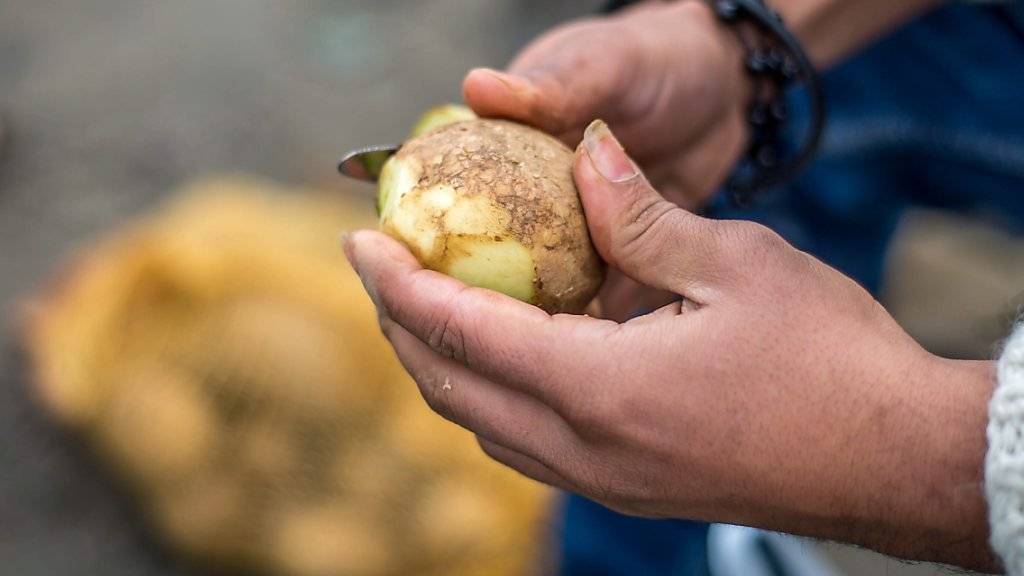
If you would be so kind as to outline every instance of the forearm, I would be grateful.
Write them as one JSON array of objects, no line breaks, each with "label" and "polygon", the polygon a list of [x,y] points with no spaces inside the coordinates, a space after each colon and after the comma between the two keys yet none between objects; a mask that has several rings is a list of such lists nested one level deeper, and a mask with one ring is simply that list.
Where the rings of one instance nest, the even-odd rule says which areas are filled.
[{"label": "forearm", "polygon": [[786,23],[803,43],[814,63],[820,68],[826,68],[928,9],[940,4],[942,0],[768,0],[771,7],[781,13]]},{"label": "forearm", "polygon": [[888,487],[879,484],[878,502],[889,508],[888,520],[900,536],[880,547],[902,557],[943,562],[982,571],[993,571],[996,567],[995,558],[988,544],[987,511],[983,488],[983,475],[986,447],[985,430],[988,419],[988,404],[995,382],[994,362],[949,360],[935,357],[928,368],[923,370],[910,395],[904,397],[913,409],[894,420],[888,434],[904,436],[890,439],[889,454],[897,472],[894,484]]}]

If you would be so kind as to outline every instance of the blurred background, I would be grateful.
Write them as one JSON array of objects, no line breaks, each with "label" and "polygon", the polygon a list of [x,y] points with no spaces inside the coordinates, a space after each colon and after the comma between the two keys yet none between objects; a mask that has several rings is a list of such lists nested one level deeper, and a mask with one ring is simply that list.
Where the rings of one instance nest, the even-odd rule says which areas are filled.
[{"label": "blurred background", "polygon": [[[472,65],[502,66],[527,40],[560,21],[595,11],[601,1],[567,0],[262,2],[246,0],[151,2],[96,0],[90,2],[9,0],[0,4],[0,295],[5,321],[0,339],[0,562],[12,574],[184,575],[205,573],[207,564],[178,561],[177,546],[155,544],[145,501],[159,492],[118,448],[110,449],[101,416],[90,419],[65,410],[55,392],[37,380],[80,340],[66,345],[61,327],[105,305],[83,299],[72,306],[50,293],[56,276],[73,301],[76,286],[89,284],[66,263],[126,223],[157,208],[198,179],[241,173],[261,180],[216,180],[207,185],[208,196],[233,198],[206,206],[196,200],[159,221],[146,241],[115,240],[125,246],[148,242],[159,253],[208,208],[217,214],[250,214],[287,237],[298,224],[274,224],[275,200],[247,201],[245,191],[322,200],[325,192],[349,203],[337,210],[361,214],[353,223],[370,222],[371,189],[342,181],[334,171],[340,152],[360,145],[400,141],[424,107],[458,99],[461,77]],[[953,356],[990,357],[1022,299],[1024,250],[1018,241],[968,219],[918,211],[905,220],[891,256],[884,298],[899,320],[933,351]],[[831,544],[825,550],[846,575],[943,573],[940,567],[908,564]],[[42,301],[50,327],[25,338],[25,302]],[[150,273],[120,268],[126,249],[115,247],[100,253],[106,269],[133,281]],[[188,301],[201,311],[238,296],[209,296],[195,288]],[[302,306],[320,306],[318,298],[269,287]],[[317,566],[290,565],[293,573],[328,574],[330,558]],[[544,502],[531,488],[514,487],[515,498]],[[94,381],[110,382],[115,377],[96,367]],[[339,330],[357,322],[339,313]],[[19,343],[29,340],[36,348],[33,357]],[[111,313],[122,320],[136,309]],[[215,423],[218,435],[235,430]],[[255,266],[271,265],[249,253]],[[180,361],[176,351],[160,361]]]}]

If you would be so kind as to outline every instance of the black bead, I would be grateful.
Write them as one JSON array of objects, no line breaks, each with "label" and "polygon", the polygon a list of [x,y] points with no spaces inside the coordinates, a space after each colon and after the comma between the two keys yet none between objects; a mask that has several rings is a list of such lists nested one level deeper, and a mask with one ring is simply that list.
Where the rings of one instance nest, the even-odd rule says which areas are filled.
[{"label": "black bead", "polygon": [[755,49],[750,52],[746,59],[745,65],[748,72],[755,75],[759,75],[765,73],[767,69],[767,60],[766,55],[762,51]]},{"label": "black bead", "polygon": [[734,0],[716,0],[714,3],[714,9],[716,14],[723,20],[727,22],[735,21],[738,18],[740,10],[740,5]]},{"label": "black bead", "polygon": [[781,71],[783,78],[787,81],[792,81],[798,78],[800,71],[799,66],[791,59],[786,59]]},{"label": "black bead", "polygon": [[771,48],[764,57],[766,63],[766,67],[772,71],[781,71],[786,60],[783,52],[777,48]]},{"label": "black bead", "polygon": [[709,4],[720,21],[728,25],[734,25],[741,22],[753,22],[761,41],[751,41],[743,31],[736,32],[746,50],[744,65],[755,86],[754,100],[747,109],[749,136],[743,160],[734,171],[727,184],[735,195],[734,201],[739,204],[750,200],[756,192],[791,176],[793,172],[806,164],[816,151],[809,146],[796,149],[791,159],[781,144],[781,130],[789,120],[789,111],[783,92],[795,82],[805,81],[809,84],[814,112],[812,142],[817,145],[823,123],[823,109],[818,78],[798,41],[786,27],[780,14],[772,9],[764,0],[712,0]]},{"label": "black bead", "polygon": [[788,116],[788,110],[785,101],[779,98],[771,102],[770,111],[772,119],[779,123],[784,122]]},{"label": "black bead", "polygon": [[763,126],[767,124],[769,119],[769,111],[764,103],[759,102],[751,105],[748,115],[749,122],[754,126]]},{"label": "black bead", "polygon": [[758,148],[755,153],[754,160],[755,164],[762,168],[771,168],[777,165],[778,160],[778,156],[774,148],[771,144],[765,144]]}]

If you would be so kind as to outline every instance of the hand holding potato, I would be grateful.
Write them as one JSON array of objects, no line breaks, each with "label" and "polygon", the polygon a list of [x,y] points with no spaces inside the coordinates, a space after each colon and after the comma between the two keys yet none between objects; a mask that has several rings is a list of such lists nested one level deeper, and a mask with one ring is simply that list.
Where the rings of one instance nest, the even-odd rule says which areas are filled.
[{"label": "hand holding potato", "polygon": [[594,123],[576,154],[574,172],[592,239],[605,262],[636,282],[680,295],[683,300],[624,323],[579,316],[555,315],[489,290],[469,288],[457,280],[423,268],[402,245],[377,232],[359,231],[347,237],[346,251],[377,306],[383,330],[431,408],[474,432],[487,454],[529,476],[633,514],[730,522],[857,543],[899,556],[950,562],[965,566],[987,566],[985,504],[980,490],[987,402],[991,387],[991,363],[946,361],[922,350],[863,289],[841,274],[793,247],[764,227],[747,222],[706,220],[660,197],[602,123]]},{"label": "hand holding potato", "polygon": [[472,119],[439,126],[409,141],[383,166],[378,196],[382,230],[405,244],[424,267],[448,274],[472,286],[488,288],[536,305],[547,311],[579,313],[592,301],[604,278],[604,269],[591,243],[571,171],[572,151],[549,135],[512,121]]},{"label": "hand holding potato", "polygon": [[721,26],[704,1],[650,2],[608,17],[578,20],[549,31],[520,52],[504,73],[484,68],[471,71],[462,85],[466,103],[480,116],[507,118],[538,127],[575,147],[591,119],[605,118],[657,188],[670,200],[690,209],[702,205],[722,182],[744,148],[749,85],[742,63],[744,52],[733,32]]},{"label": "hand holding potato", "polygon": [[[691,210],[703,205],[725,178],[745,146],[749,83],[742,66],[742,50],[733,32],[722,27],[704,1],[647,3],[608,17],[581,20],[553,29],[525,48],[508,67],[507,73],[480,68],[469,73],[463,85],[465,101],[481,116],[507,118],[523,122],[557,136],[573,147],[579,142],[585,126],[596,116],[607,120],[651,180],[669,200]],[[639,310],[651,310],[669,301],[672,295],[644,287],[612,270],[601,292],[601,316],[624,321]]]}]

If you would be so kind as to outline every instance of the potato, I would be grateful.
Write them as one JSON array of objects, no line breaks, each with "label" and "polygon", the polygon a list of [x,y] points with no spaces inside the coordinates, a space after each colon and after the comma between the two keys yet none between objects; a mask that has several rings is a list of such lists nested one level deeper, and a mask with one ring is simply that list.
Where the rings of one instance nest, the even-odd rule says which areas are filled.
[{"label": "potato", "polygon": [[411,137],[416,137],[424,134],[445,125],[461,121],[473,120],[477,118],[474,112],[466,106],[451,104],[445,104],[433,108],[422,114],[410,132]]},{"label": "potato", "polygon": [[434,128],[408,141],[385,165],[380,178],[379,199],[382,230],[405,244],[424,267],[450,275],[470,285],[494,290],[538,306],[550,313],[580,313],[592,299],[603,281],[603,266],[590,241],[582,208],[571,174],[573,152],[556,139],[534,129],[508,121],[473,119],[450,123],[426,122],[430,115],[444,112],[436,108],[419,123]]},{"label": "potato", "polygon": [[219,430],[213,409],[200,390],[197,382],[172,366],[155,363],[139,363],[123,369],[123,374],[115,378],[119,393],[113,396],[99,419],[97,431],[110,456],[122,469],[141,481],[150,483],[173,482],[184,476],[190,475],[203,466],[215,451]]},{"label": "potato", "polygon": [[190,186],[179,201],[90,247],[53,289],[38,298],[25,334],[42,399],[54,418],[82,436],[114,466],[115,478],[126,482],[156,536],[168,551],[197,563],[199,571],[260,576],[508,576],[532,572],[543,552],[551,492],[489,459],[478,448],[473,435],[436,416],[423,401],[378,329],[374,307],[337,246],[337,230],[373,224],[372,210],[355,196],[285,187],[234,176]]},{"label": "potato", "polygon": [[206,471],[191,475],[183,485],[166,486],[147,495],[151,516],[156,528],[174,549],[191,558],[204,558],[215,564],[232,565],[243,557],[259,555],[263,550],[252,550],[254,536],[262,527],[253,520],[252,506],[246,497],[244,478],[227,471]]},{"label": "potato", "polygon": [[327,503],[316,503],[285,510],[272,521],[273,530],[270,546],[275,565],[273,573],[300,576],[374,576],[398,573],[396,565],[395,543],[391,541],[385,527],[369,518],[366,510]]}]

